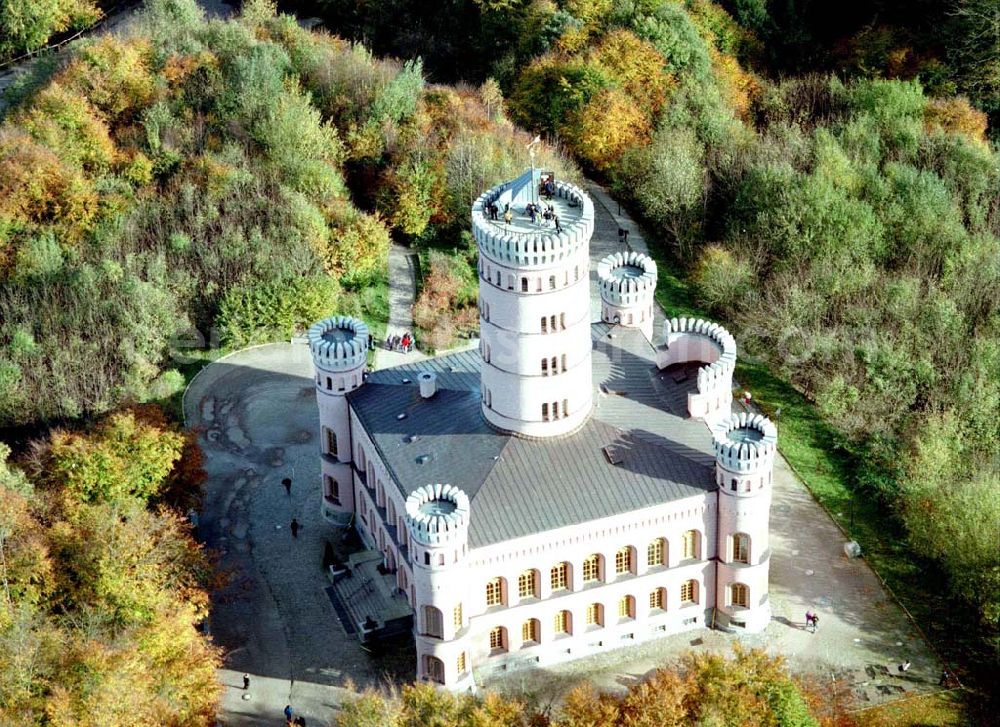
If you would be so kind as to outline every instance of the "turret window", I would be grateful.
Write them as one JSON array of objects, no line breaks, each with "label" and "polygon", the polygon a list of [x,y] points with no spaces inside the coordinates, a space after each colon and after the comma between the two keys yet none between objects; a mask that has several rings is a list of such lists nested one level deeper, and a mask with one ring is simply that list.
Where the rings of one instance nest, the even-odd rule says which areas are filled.
[{"label": "turret window", "polygon": [[542,376],[548,376],[549,371],[548,366],[549,361],[547,357],[541,359],[541,370]]},{"label": "turret window", "polygon": [[733,561],[739,563],[749,564],[749,535],[742,533],[738,533],[733,536]]},{"label": "turret window", "polygon": [[429,655],[424,655],[424,661],[425,673],[428,679],[437,683],[443,684],[445,680],[444,673],[444,663],[439,659]]},{"label": "turret window", "polygon": [[552,290],[556,289],[557,285],[556,280],[556,276],[552,274],[549,278],[549,289]]},{"label": "turret window", "polygon": [[463,650],[458,656],[456,662],[456,667],[458,675],[463,675],[467,670],[467,665],[466,654]]},{"label": "turret window", "polygon": [[435,607],[424,605],[423,610],[424,627],[423,634],[435,638],[443,638],[443,620],[441,611]]},{"label": "turret window", "polygon": [[460,603],[454,607],[453,612],[453,625],[456,631],[460,630],[463,626],[463,613],[462,604]]},{"label": "turret window", "polygon": [[542,316],[540,320],[541,333],[545,334],[548,333],[548,319],[546,316]]},{"label": "turret window", "polygon": [[529,287],[528,278],[522,276],[521,281],[521,292],[528,292]]},{"label": "turret window", "polygon": [[737,583],[731,584],[731,602],[733,606],[737,606],[747,608],[749,607],[749,589],[745,584]]},{"label": "turret window", "polygon": [[324,428],[325,435],[326,453],[333,457],[338,457],[338,452],[337,437],[335,432],[329,428]]},{"label": "turret window", "polygon": [[341,505],[340,494],[340,489],[338,481],[328,475],[324,475],[324,491],[325,499],[332,504],[337,505]]}]

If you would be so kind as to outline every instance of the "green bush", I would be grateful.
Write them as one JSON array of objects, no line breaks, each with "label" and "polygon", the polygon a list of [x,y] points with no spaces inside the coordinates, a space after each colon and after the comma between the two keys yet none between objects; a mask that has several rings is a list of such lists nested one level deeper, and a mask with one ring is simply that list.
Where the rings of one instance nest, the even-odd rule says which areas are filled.
[{"label": "green bush", "polygon": [[221,340],[225,346],[233,348],[285,339],[304,330],[313,323],[336,312],[338,308],[340,290],[335,280],[325,274],[304,278],[289,278],[263,282],[254,281],[235,287],[228,292],[221,302],[218,319]]}]

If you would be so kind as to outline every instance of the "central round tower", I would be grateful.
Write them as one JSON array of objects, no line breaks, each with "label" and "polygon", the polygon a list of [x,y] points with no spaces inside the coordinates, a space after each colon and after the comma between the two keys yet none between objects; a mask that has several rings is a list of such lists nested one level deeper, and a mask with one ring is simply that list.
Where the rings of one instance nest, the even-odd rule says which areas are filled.
[{"label": "central round tower", "polygon": [[[487,191],[474,202],[472,210],[473,231],[479,250],[482,410],[487,421],[500,430],[537,438],[565,435],[579,428],[589,417],[592,405],[589,269],[589,242],[595,225],[592,200],[578,187],[562,182],[547,185],[548,197],[540,195],[540,171],[532,169],[516,179]],[[554,212],[555,218],[531,212],[527,205]]]}]

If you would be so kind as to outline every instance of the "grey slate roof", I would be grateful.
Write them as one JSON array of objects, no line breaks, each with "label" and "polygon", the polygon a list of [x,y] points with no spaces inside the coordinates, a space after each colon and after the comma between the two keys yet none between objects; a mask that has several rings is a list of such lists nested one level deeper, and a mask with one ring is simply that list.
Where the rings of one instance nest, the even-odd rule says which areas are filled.
[{"label": "grey slate roof", "polygon": [[[404,496],[426,483],[457,484],[469,495],[472,507],[469,540],[471,548],[636,510],[714,490],[712,439],[705,423],[685,418],[687,390],[694,388],[697,365],[657,371],[652,348],[639,331],[597,323],[592,325],[595,406],[590,420],[576,433],[558,439],[532,440],[501,433],[488,426],[480,412],[479,353],[475,350],[442,356],[371,373],[365,385],[347,395],[352,406]],[[438,391],[431,399],[421,399],[415,375],[428,370],[436,372]],[[610,463],[604,449],[608,448],[617,464]]]}]

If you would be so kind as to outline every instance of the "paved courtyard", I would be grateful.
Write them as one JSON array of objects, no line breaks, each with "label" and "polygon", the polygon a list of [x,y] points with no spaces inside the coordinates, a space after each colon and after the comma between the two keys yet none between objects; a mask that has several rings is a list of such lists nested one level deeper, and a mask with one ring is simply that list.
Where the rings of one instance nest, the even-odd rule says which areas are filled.
[{"label": "paved courtyard", "polygon": [[[200,523],[200,536],[220,552],[220,565],[229,576],[229,584],[214,595],[211,625],[216,641],[226,649],[222,725],[267,725],[280,723],[283,706],[290,703],[313,724],[330,721],[349,681],[359,686],[412,677],[414,666],[408,649],[375,659],[342,629],[325,589],[329,585],[321,568],[324,542],[337,534],[321,520],[316,406],[308,348],[302,344],[274,344],[240,351],[207,367],[191,384],[184,401],[188,425],[199,429],[210,479]],[[794,669],[845,685],[862,705],[936,689],[941,667],[898,606],[888,598],[864,560],[848,560],[843,554],[843,535],[780,458],[776,463],[771,525],[771,594],[773,621],[763,634],[740,637],[745,644],[785,655]],[[515,673],[493,686],[555,698],[576,681],[586,676],[605,688],[621,688],[689,649],[729,650],[734,637],[721,632],[701,631],[598,655],[538,672]],[[642,251],[644,244],[632,222],[612,211],[614,204],[599,188],[592,187],[597,218],[592,260],[620,248],[617,227],[630,226],[629,246]],[[820,615],[820,629],[815,635],[804,629],[804,613],[810,608]],[[905,676],[897,675],[895,666],[906,658],[914,664]],[[288,525],[293,517],[303,525],[297,539],[291,536]],[[251,688],[245,694],[240,687],[243,671],[251,674]],[[396,267],[402,273],[392,285],[405,285],[406,265]],[[285,476],[293,479],[290,497],[280,483]],[[403,290],[393,296],[398,306],[408,295]]]}]

